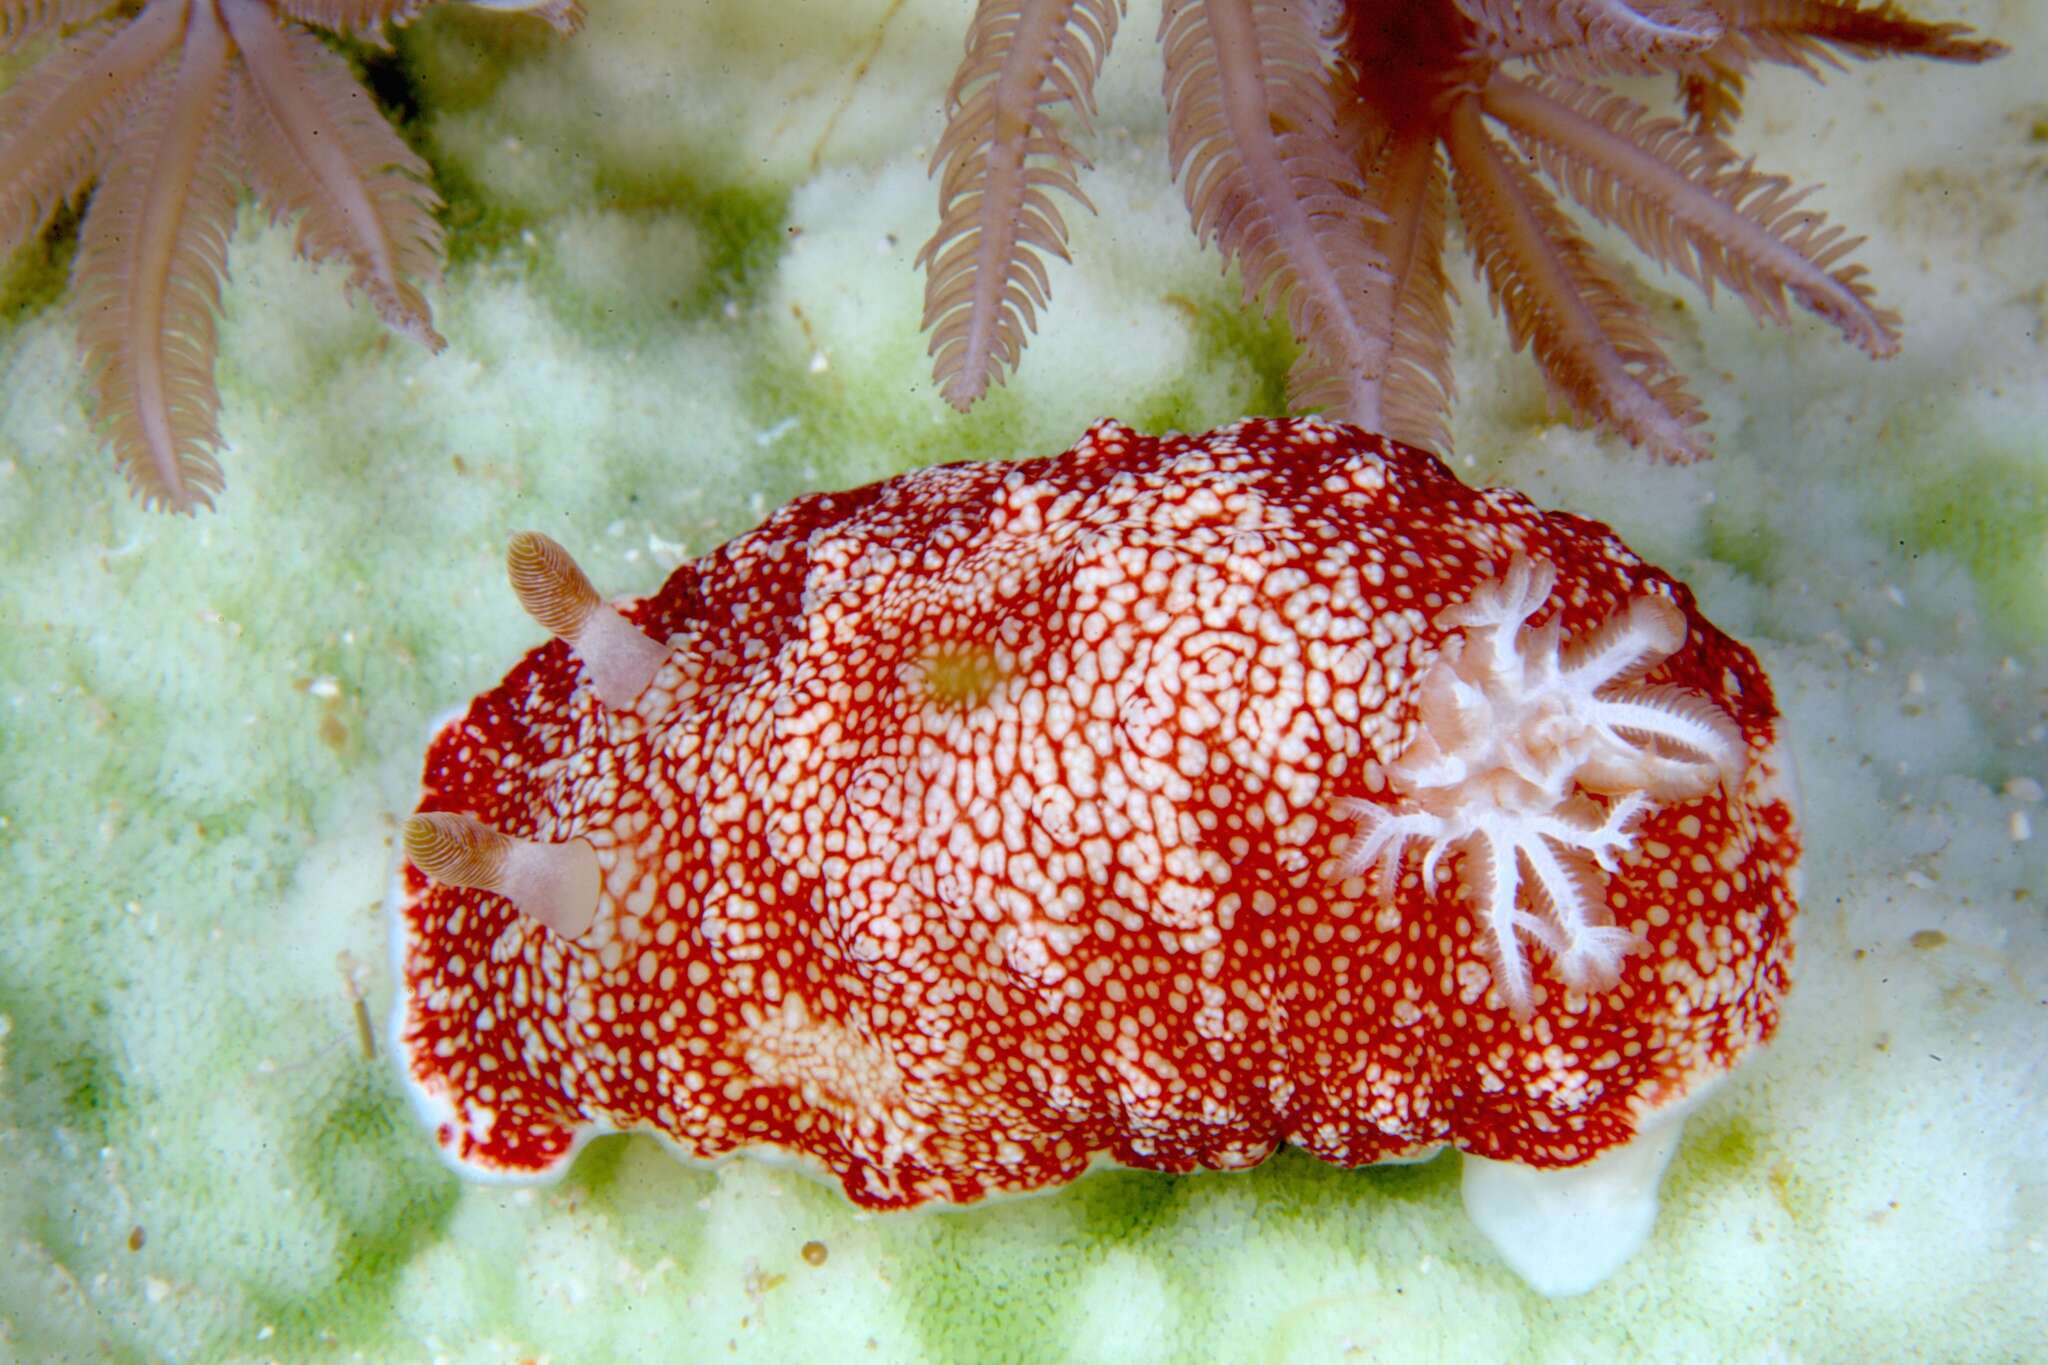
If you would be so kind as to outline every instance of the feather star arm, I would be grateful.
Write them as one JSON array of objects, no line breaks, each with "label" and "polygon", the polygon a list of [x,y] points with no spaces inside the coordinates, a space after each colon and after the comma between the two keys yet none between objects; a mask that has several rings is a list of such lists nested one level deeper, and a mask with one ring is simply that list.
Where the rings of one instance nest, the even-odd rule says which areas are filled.
[{"label": "feather star arm", "polygon": [[179,512],[210,504],[222,481],[216,460],[218,395],[211,381],[219,290],[236,201],[224,126],[230,47],[212,4],[188,8],[178,68],[160,74],[134,109],[120,137],[130,148],[101,185],[81,239],[78,274],[86,283],[81,298],[81,335],[101,414],[123,471],[140,500]]},{"label": "feather star arm", "polygon": [[1738,118],[1749,71],[1757,61],[1792,66],[1819,80],[1824,68],[1843,69],[1843,55],[1863,59],[1902,54],[1975,65],[2006,53],[2005,44],[1974,38],[1967,24],[1914,21],[1886,0],[1871,5],[1859,0],[1716,0],[1724,25],[1722,36],[1711,47],[1696,53],[1675,54],[1666,64],[1677,69],[1681,102],[1696,132],[1725,135]]},{"label": "feather star arm", "polygon": [[1051,289],[1041,252],[1067,260],[1067,228],[1050,192],[1057,192],[1092,210],[1076,179],[1087,162],[1062,133],[1052,114],[1064,102],[1086,129],[1092,115],[1094,80],[1114,38],[1122,0],[983,0],[967,33],[966,54],[947,95],[948,126],[933,156],[932,171],[940,176],[940,225],[918,254],[917,265],[928,270],[923,326],[930,329],[935,378],[948,402],[963,412],[1014,367]]},{"label": "feather star arm", "polygon": [[[1303,349],[1289,376],[1289,402],[1443,451],[1450,445],[1449,283],[1441,264],[1451,203],[1516,348],[1529,346],[1553,395],[1577,417],[1605,427],[1665,461],[1705,457],[1704,413],[1663,351],[1649,309],[1623,289],[1533,170],[1706,291],[1728,287],[1760,318],[1784,322],[1794,303],[1821,316],[1872,357],[1897,349],[1897,318],[1877,305],[1851,253],[1860,241],[1806,206],[1807,191],[1750,165],[1720,140],[1750,65],[1767,60],[1817,73],[1848,58],[1906,54],[1978,62],[2004,51],[1958,24],[1920,23],[1883,0],[1165,0],[1161,24],[1171,161],[1197,234],[1240,267],[1247,305],[1280,306]],[[1049,289],[1042,255],[1067,253],[1052,188],[1078,200],[1079,157],[1041,116],[1064,98],[1082,110],[1093,79],[1051,85],[1044,36],[1078,0],[982,0],[963,69],[948,97],[954,119],[943,148],[942,228],[919,256],[931,269],[925,316],[945,396],[963,410],[1013,365]],[[1634,100],[1593,84],[1601,76],[1676,74],[1685,119],[1654,118]],[[1011,145],[996,137],[995,88],[1009,89]]]},{"label": "feather star arm", "polygon": [[1311,346],[1290,377],[1290,401],[1299,408],[1323,408],[1325,414],[1444,455],[1450,451],[1449,411],[1455,390],[1450,358],[1452,286],[1442,264],[1449,199],[1446,173],[1434,130],[1425,119],[1409,118],[1379,127],[1345,80],[1338,90],[1339,133],[1360,173],[1366,210],[1360,228],[1384,267],[1384,278],[1365,281],[1360,310],[1369,347],[1363,370],[1349,375]]},{"label": "feather star arm", "polygon": [[1263,299],[1268,310],[1284,298],[1291,331],[1310,346],[1295,366],[1288,385],[1298,404],[1311,394],[1348,415],[1377,403],[1368,386],[1387,370],[1386,346],[1363,312],[1371,288],[1388,283],[1386,265],[1359,227],[1361,219],[1377,216],[1359,188],[1357,171],[1342,154],[1331,88],[1322,75],[1320,50],[1300,6],[1269,0],[1169,0],[1161,16],[1160,43],[1165,56],[1170,165],[1182,186],[1195,233],[1240,262],[1246,303]]},{"label": "feather star arm", "polygon": [[437,351],[445,342],[432,327],[427,303],[414,279],[432,287],[439,275],[442,231],[434,216],[440,202],[427,183],[428,168],[390,129],[339,57],[304,30],[287,30],[259,0],[219,0],[249,76],[236,89],[237,120],[250,176],[274,220],[300,218],[300,252],[317,259],[343,258],[352,264],[351,285],[362,289],[385,324]]},{"label": "feather star arm", "polygon": [[1637,445],[1678,462],[1704,457],[1707,447],[1692,430],[1705,416],[1658,344],[1646,311],[1621,291],[1536,178],[1507,154],[1483,129],[1477,96],[1459,98],[1450,113],[1448,136],[1459,208],[1478,271],[1487,281],[1516,349],[1529,344],[1553,393],[1578,414],[1600,420]]},{"label": "feather star arm", "polygon": [[10,131],[0,141],[0,257],[10,252],[46,227],[61,205],[83,191],[105,159],[133,91],[179,41],[180,27],[174,7],[156,5],[125,27],[96,26],[69,38],[0,98],[0,127]]},{"label": "feather star arm", "polygon": [[[32,39],[45,44],[18,80],[0,93],[0,254],[15,249],[48,226],[62,205],[99,183],[84,216],[73,274],[78,301],[80,342],[96,401],[96,416],[134,493],[146,504],[186,513],[211,504],[223,484],[217,460],[216,316],[241,178],[278,218],[297,217],[302,255],[347,260],[351,276],[387,325],[438,349],[424,292],[439,279],[442,237],[426,166],[385,123],[340,56],[298,25],[308,21],[374,40],[383,25],[413,16],[431,0],[148,0],[124,6],[109,0],[0,0],[0,50],[11,51]],[[485,8],[529,11],[559,26],[574,22],[573,0],[486,0]]]},{"label": "feather star arm", "polygon": [[1674,54],[1700,52],[1715,43],[1725,30],[1719,14],[1709,5],[1681,2],[1641,7],[1618,0],[1561,0],[1549,6],[1535,6],[1516,0],[1455,0],[1457,8],[1474,26],[1472,50],[1492,63],[1526,59],[1545,69],[1590,74],[1601,72],[1648,72],[1666,64]]},{"label": "feather star arm", "polygon": [[1877,359],[1897,353],[1898,316],[1875,306],[1861,266],[1831,268],[1861,242],[1802,204],[1812,190],[1794,188],[1786,177],[1758,173],[1717,137],[1691,132],[1676,119],[1657,118],[1628,98],[1561,78],[1524,83],[1495,72],[1483,90],[1484,111],[1506,125],[1547,174],[1596,218],[1623,229],[1645,254],[1695,281],[1710,299],[1717,281],[1733,290],[1760,320],[1789,321],[1785,294],[1834,325],[1846,339]]},{"label": "feather star arm", "polygon": [[106,0],[0,0],[0,53],[11,52],[28,40],[54,29],[73,29],[89,23],[108,8]]}]

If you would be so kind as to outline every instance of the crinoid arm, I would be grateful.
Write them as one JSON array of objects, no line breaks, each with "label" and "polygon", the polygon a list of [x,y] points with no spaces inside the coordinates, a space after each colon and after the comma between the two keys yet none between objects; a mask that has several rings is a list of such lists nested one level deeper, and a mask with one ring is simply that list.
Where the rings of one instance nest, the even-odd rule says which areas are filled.
[{"label": "crinoid arm", "polygon": [[1601,422],[1659,458],[1680,463],[1705,457],[1708,447],[1691,429],[1704,421],[1704,413],[1663,350],[1649,312],[1624,290],[1529,169],[1485,130],[1478,96],[1454,100],[1445,129],[1458,207],[1478,274],[1485,280],[1516,350],[1529,346],[1553,395],[1575,413]]},{"label": "crinoid arm", "polygon": [[1067,232],[1055,195],[1093,210],[1077,180],[1087,161],[1068,139],[1053,115],[1065,104],[1085,132],[1092,116],[1094,80],[1115,36],[1122,4],[1106,0],[982,0],[968,33],[965,57],[947,94],[947,126],[931,164],[940,181],[940,224],[916,258],[928,272],[923,326],[930,330],[935,377],[947,402],[963,412],[1015,366],[1052,288],[1043,256],[1068,259]]},{"label": "crinoid arm", "polygon": [[210,504],[223,482],[216,458],[218,395],[212,381],[219,293],[236,204],[231,141],[225,122],[233,51],[213,6],[189,10],[177,67],[148,75],[115,136],[124,151],[103,177],[81,234],[76,273],[82,281],[80,338],[97,399],[98,416],[133,491],[145,504],[185,513]]},{"label": "crinoid arm", "polygon": [[247,172],[275,220],[299,219],[299,252],[314,259],[344,259],[351,266],[350,285],[362,290],[386,325],[437,352],[445,342],[433,328],[421,284],[431,288],[439,279],[443,232],[434,216],[441,202],[427,182],[428,169],[363,97],[346,63],[309,32],[282,25],[262,6],[236,0],[223,10],[249,79],[235,87],[234,114]]},{"label": "crinoid arm", "polygon": [[1361,274],[1357,310],[1363,341],[1358,363],[1341,349],[1311,343],[1289,375],[1289,401],[1296,409],[1322,409],[1325,415],[1443,454],[1452,449],[1448,419],[1455,386],[1450,360],[1452,287],[1443,264],[1449,198],[1447,173],[1432,126],[1424,119],[1387,120],[1368,105],[1355,86],[1355,73],[1340,71],[1331,75],[1339,140],[1359,168],[1361,211],[1355,216],[1357,229],[1384,268],[1384,278]]},{"label": "crinoid arm", "polygon": [[[120,132],[128,100],[177,42],[180,29],[174,12],[163,9],[146,12],[124,28],[104,24],[85,27],[57,45],[41,62],[0,95],[0,260],[45,228],[61,207],[77,198],[93,180]],[[0,11],[0,51],[9,50],[18,40],[60,24],[62,6],[17,5]]]},{"label": "crinoid arm", "polygon": [[1646,72],[1713,46],[1725,32],[1724,20],[1710,5],[1685,2],[1657,5],[1630,4],[1623,0],[1557,0],[1549,6],[1534,6],[1509,0],[1455,0],[1458,9],[1473,23],[1472,49],[1493,61],[1527,60],[1542,67],[1585,72]]},{"label": "crinoid arm", "polygon": [[1850,343],[1879,359],[1897,352],[1899,318],[1876,304],[1862,267],[1846,260],[1861,240],[1806,204],[1813,187],[1797,188],[1788,177],[1758,171],[1718,137],[1692,131],[1677,119],[1659,117],[1622,95],[1560,77],[1520,81],[1496,72],[1484,89],[1485,112],[1502,122],[1547,175],[1596,218],[1624,230],[1644,253],[1696,282],[1711,303],[1716,285],[1725,286],[1744,302],[1759,321],[1790,322],[1787,297],[1834,325]]},{"label": "crinoid arm", "polygon": [[1387,368],[1389,349],[1367,315],[1369,298],[1392,281],[1372,234],[1358,229],[1377,212],[1363,197],[1356,168],[1342,155],[1336,85],[1326,76],[1319,35],[1302,7],[1271,0],[1168,1],[1161,16],[1160,41],[1165,60],[1170,164],[1183,190],[1196,236],[1214,243],[1241,268],[1245,302],[1270,309],[1284,301],[1290,329],[1309,348],[1289,379],[1292,393],[1312,393],[1344,415],[1371,417],[1379,399],[1369,393]]},{"label": "crinoid arm", "polygon": [[1705,51],[1667,54],[1666,64],[1678,73],[1680,100],[1695,131],[1725,135],[1740,116],[1747,80],[1756,63],[1773,63],[1797,68],[1818,81],[1828,69],[1846,69],[1846,58],[1867,59],[1903,54],[1972,65],[1995,58],[2009,50],[2001,43],[1976,37],[1967,25],[1951,22],[1926,22],[1911,18],[1888,0],[1716,0],[1723,26],[1721,38]]}]

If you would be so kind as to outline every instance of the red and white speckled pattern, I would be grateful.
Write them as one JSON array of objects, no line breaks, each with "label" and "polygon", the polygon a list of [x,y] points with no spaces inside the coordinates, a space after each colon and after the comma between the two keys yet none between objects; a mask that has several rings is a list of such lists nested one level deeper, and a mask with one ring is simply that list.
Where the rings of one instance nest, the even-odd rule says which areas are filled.
[{"label": "red and white speckled pattern", "polygon": [[[1200,437],[1149,438],[1107,421],[1051,459],[931,468],[852,492],[804,497],[624,611],[672,655],[632,709],[607,712],[559,641],[537,649],[431,742],[421,810],[466,812],[513,836],[593,843],[606,878],[595,925],[566,941],[489,893],[439,886],[408,865],[399,884],[400,1042],[413,1086],[449,1157],[476,1174],[546,1175],[590,1132],[649,1128],[698,1157],[765,1147],[815,1159],[870,1208],[974,1198],[1070,1180],[1098,1153],[1154,1170],[1247,1167],[1286,1141],[1344,1165],[1417,1154],[1441,1144],[1537,1166],[1573,1164],[1631,1137],[1638,1120],[1723,1072],[1772,1032],[1787,979],[1797,837],[1782,778],[1772,693],[1752,654],[1701,620],[1690,594],[1595,523],[1458,483],[1433,457],[1351,429],[1312,421],[1250,421]],[[1684,613],[1685,642],[1640,680],[1732,720],[1746,761],[1706,794],[1648,803],[1594,895],[1636,939],[1611,987],[1579,993],[1531,946],[1532,1007],[1510,1009],[1474,904],[1471,847],[1452,847],[1429,890],[1420,843],[1399,850],[1389,901],[1374,870],[1345,875],[1361,825],[1339,808],[1400,800],[1388,777],[1419,732],[1419,680],[1458,632],[1456,609],[1497,588],[1515,560],[1554,567],[1555,585],[1530,622],[1582,641],[1645,593]],[[1593,817],[1624,796],[1578,790],[1570,799]]]}]

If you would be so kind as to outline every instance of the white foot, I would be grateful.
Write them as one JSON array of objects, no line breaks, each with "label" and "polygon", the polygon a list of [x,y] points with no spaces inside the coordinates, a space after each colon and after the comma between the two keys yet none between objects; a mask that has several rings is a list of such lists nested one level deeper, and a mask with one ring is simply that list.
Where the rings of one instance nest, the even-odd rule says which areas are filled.
[{"label": "white foot", "polygon": [[1461,1195],[1468,1215],[1506,1261],[1534,1290],[1548,1298],[1584,1294],[1612,1274],[1646,1242],[1656,1218],[1659,1183],[1678,1143],[1688,1103],[1652,1117],[1634,1139],[1576,1167],[1544,1169],[1464,1155]]}]

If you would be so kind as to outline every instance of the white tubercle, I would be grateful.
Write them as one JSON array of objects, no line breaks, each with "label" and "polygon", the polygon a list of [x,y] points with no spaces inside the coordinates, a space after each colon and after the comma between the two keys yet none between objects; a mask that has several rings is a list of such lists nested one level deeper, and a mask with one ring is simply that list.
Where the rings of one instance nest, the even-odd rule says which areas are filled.
[{"label": "white tubercle", "polygon": [[565,937],[576,938],[588,930],[596,918],[602,875],[593,846],[581,837],[556,844],[508,836],[471,816],[448,812],[416,814],[407,820],[402,834],[406,855],[425,875],[442,884],[485,890],[506,898],[523,914]]},{"label": "white tubercle", "polygon": [[522,606],[540,625],[568,645],[588,674],[599,700],[610,709],[627,709],[645,691],[669,656],[668,646],[649,637],[602,600],[572,556],[561,545],[541,533],[528,531],[512,536],[507,553],[507,574]]},{"label": "white tubercle", "polygon": [[1608,989],[1639,939],[1614,923],[1605,898],[1605,876],[1634,844],[1631,822],[1658,804],[1703,794],[1741,775],[1745,748],[1738,727],[1708,697],[1678,688],[1631,685],[1685,642],[1685,617],[1667,598],[1640,594],[1590,636],[1563,647],[1557,623],[1528,627],[1555,584],[1555,568],[1517,556],[1504,579],[1489,583],[1439,617],[1439,625],[1458,627],[1419,684],[1421,728],[1388,775],[1399,802],[1343,801],[1338,812],[1362,823],[1343,865],[1346,876],[1377,868],[1381,898],[1391,899],[1408,840],[1424,841],[1423,882],[1433,893],[1446,852],[1461,851],[1473,903],[1483,918],[1498,989],[1516,1017],[1533,1010],[1532,975],[1521,944],[1525,937],[1547,950],[1566,986],[1583,992]]}]

